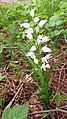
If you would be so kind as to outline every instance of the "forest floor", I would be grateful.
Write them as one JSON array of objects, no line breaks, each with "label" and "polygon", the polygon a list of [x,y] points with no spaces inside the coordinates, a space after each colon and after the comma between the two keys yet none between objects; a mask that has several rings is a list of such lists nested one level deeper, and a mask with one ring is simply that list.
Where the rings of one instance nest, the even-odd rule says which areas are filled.
[{"label": "forest floor", "polygon": [[[24,81],[18,80],[16,80],[20,78],[14,74],[14,73],[10,68],[9,70],[8,63],[11,60],[6,58],[8,52],[5,48],[3,52],[4,56],[4,60],[3,64],[4,68],[0,68],[0,75],[6,75],[5,79],[0,82],[0,96],[2,99],[3,106],[4,107],[0,108],[0,116],[2,113],[4,108],[11,103],[10,107],[11,106],[17,106],[21,104],[27,103],[28,101],[30,109],[29,113],[30,112],[31,113],[28,118],[29,119],[42,119],[42,114],[39,114],[39,111],[41,111],[45,109],[44,104],[39,101],[38,100],[38,96],[37,87],[35,81],[32,80],[32,77],[33,73],[32,73],[29,75],[27,70],[23,69],[23,64],[20,62],[17,63],[20,65],[20,72],[24,73],[22,74],[22,78],[24,78]],[[63,94],[67,96],[67,48],[66,50],[67,45],[62,45],[61,50],[60,48],[60,52],[57,56],[50,60],[50,65],[52,65],[52,66],[60,61],[62,62],[61,65],[50,74],[49,79],[52,79],[52,85],[50,86],[54,87],[53,97],[55,100],[55,96],[56,92],[60,92],[60,94]],[[67,117],[67,116],[63,111],[65,110],[66,112],[67,108],[67,101],[61,101],[59,107],[58,107],[54,104],[52,103],[54,102],[50,102],[49,108],[50,110],[58,108],[62,109],[61,113],[60,111],[53,112],[52,115],[53,119],[66,119]],[[21,53],[18,51],[19,53],[17,54],[21,57],[22,57]],[[45,114],[49,115],[50,113],[50,112],[48,109],[48,113]],[[49,117],[47,115],[46,119]],[[37,114],[35,113],[36,111],[37,113]]]}]

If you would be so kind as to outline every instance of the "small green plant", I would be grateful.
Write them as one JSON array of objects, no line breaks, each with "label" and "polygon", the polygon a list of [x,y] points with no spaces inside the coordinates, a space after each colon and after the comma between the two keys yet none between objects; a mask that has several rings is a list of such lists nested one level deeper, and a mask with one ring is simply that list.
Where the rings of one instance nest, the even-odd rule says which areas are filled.
[{"label": "small green plant", "polygon": [[0,81],[4,79],[5,77],[6,76],[1,76],[0,74]]},{"label": "small green plant", "polygon": [[[34,15],[34,11],[33,8],[30,12],[31,18],[32,16],[32,21],[30,24],[26,22],[27,23],[24,23],[20,24],[20,26],[25,28],[25,32],[26,32],[25,36],[27,37],[27,41],[29,39],[30,41],[29,40],[27,44],[25,49],[27,49],[27,52],[29,49],[29,51],[27,54],[26,51],[24,51],[24,47],[26,46],[24,46],[19,43],[17,45],[20,50],[24,53],[24,56],[26,53],[26,58],[27,58],[32,67],[33,73],[34,71],[34,75],[36,82],[37,87],[38,85],[38,90],[39,100],[40,100],[45,103],[46,107],[48,105],[50,100],[52,97],[52,95],[53,89],[50,89],[49,91],[49,81],[48,79],[50,72],[56,67],[50,68],[49,62],[48,64],[48,60],[52,57],[51,54],[52,50],[48,47],[47,46],[47,42],[51,41],[50,40],[49,36],[43,36],[40,34],[40,30],[41,31],[43,30],[43,26],[46,24],[47,20],[41,20],[37,17]],[[33,21],[33,25],[35,25],[34,28],[34,30],[31,25],[31,24]],[[29,42],[31,43],[29,44],[28,44]],[[51,70],[46,70],[49,69]],[[31,42],[32,41],[32,44]]]},{"label": "small green plant", "polygon": [[9,108],[5,109],[2,115],[2,119],[27,119],[28,116],[29,106],[28,104],[24,104],[16,107],[14,107],[11,109]]},{"label": "small green plant", "polygon": [[59,106],[61,101],[63,100],[67,100],[67,96],[63,95],[61,96],[59,92],[58,93],[57,91],[56,96],[55,102],[57,106]]}]

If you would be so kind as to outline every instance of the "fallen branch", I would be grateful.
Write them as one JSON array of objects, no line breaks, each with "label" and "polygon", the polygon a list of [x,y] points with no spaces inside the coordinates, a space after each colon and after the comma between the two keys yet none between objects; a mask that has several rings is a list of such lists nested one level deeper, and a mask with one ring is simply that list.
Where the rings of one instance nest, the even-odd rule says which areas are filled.
[{"label": "fallen branch", "polygon": [[67,111],[59,108],[55,108],[57,109],[45,110],[36,112],[30,113],[28,114],[31,115],[40,114],[44,113],[55,112],[59,112],[66,113],[67,115]]}]

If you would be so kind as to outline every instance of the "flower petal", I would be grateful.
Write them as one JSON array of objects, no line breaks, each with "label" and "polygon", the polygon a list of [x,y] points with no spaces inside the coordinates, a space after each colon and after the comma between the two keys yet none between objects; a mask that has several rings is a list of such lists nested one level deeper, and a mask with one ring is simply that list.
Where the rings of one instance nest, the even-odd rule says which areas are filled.
[{"label": "flower petal", "polygon": [[31,40],[33,37],[31,33],[28,33],[26,36],[27,38]]},{"label": "flower petal", "polygon": [[34,58],[35,65],[36,64],[38,64],[38,59]]},{"label": "flower petal", "polygon": [[41,39],[44,37],[42,35],[38,35],[37,40],[37,42],[38,46],[41,42]]},{"label": "flower petal", "polygon": [[41,50],[44,52],[52,52],[52,50],[46,46],[43,46]]},{"label": "flower petal", "polygon": [[42,35],[38,35],[38,39],[42,39],[44,37]]},{"label": "flower petal", "polygon": [[44,38],[43,36],[42,42],[46,42],[50,40],[49,37],[50,36],[45,36]]},{"label": "flower petal", "polygon": [[67,44],[67,39],[65,39],[65,43]]},{"label": "flower petal", "polygon": [[47,63],[48,64],[43,63],[41,67],[41,70],[42,68],[45,72],[47,68],[48,70],[50,67],[51,66]]},{"label": "flower petal", "polygon": [[41,20],[38,25],[41,27],[48,21],[46,20]]},{"label": "flower petal", "polygon": [[35,17],[34,20],[35,24],[36,23],[40,20],[38,17]]},{"label": "flower petal", "polygon": [[34,46],[32,46],[30,50],[31,52],[32,50],[32,52],[36,50],[36,47]]},{"label": "flower petal", "polygon": [[25,55],[31,57],[33,59],[37,58],[36,57],[34,54],[34,52],[29,52]]},{"label": "flower petal", "polygon": [[51,54],[47,54],[46,56],[42,58],[42,62],[44,63],[44,62],[48,63],[48,61],[46,60],[48,60],[52,57]]},{"label": "flower petal", "polygon": [[23,23],[19,25],[22,27],[27,28],[31,27],[30,26],[30,24],[28,23]]},{"label": "flower petal", "polygon": [[33,18],[34,15],[34,11],[35,10],[31,9],[30,14]]},{"label": "flower petal", "polygon": [[46,63],[45,68],[49,69],[51,67],[49,66],[51,65],[47,64]]},{"label": "flower petal", "polygon": [[30,28],[26,30],[27,35],[29,33],[33,33],[34,32],[32,28]]},{"label": "flower petal", "polygon": [[42,42],[41,41],[40,39],[37,39],[37,43],[38,45]]},{"label": "flower petal", "polygon": [[45,72],[46,70],[45,63],[43,63],[41,67],[41,70],[42,68]]}]

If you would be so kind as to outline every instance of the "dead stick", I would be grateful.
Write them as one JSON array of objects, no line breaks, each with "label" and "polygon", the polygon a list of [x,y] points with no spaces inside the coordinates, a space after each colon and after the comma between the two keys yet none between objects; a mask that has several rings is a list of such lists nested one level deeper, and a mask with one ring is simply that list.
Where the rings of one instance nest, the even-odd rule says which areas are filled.
[{"label": "dead stick", "polygon": [[65,105],[59,108],[63,109],[66,109],[67,107],[67,105]]},{"label": "dead stick", "polygon": [[30,113],[28,114],[31,115],[40,114],[44,113],[55,112],[57,111],[62,112],[67,114],[67,111],[65,110],[59,109],[61,108],[55,108],[57,109],[45,110],[36,112]]},{"label": "dead stick", "polygon": [[[6,107],[5,109],[10,108],[16,97],[23,86],[23,83],[22,83],[19,88],[14,97],[13,98]],[[27,79],[35,72],[33,72],[26,78],[24,83],[26,83]]]},{"label": "dead stick", "polygon": [[23,86],[23,83],[22,83],[18,90],[13,98],[6,107],[5,109],[10,108],[16,97]]}]

